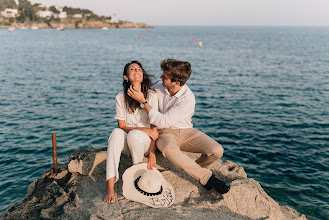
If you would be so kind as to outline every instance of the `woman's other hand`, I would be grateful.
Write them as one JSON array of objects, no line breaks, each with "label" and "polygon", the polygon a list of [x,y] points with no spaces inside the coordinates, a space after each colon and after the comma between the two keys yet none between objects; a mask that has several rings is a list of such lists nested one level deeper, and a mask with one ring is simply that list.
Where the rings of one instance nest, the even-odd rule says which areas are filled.
[{"label": "woman's other hand", "polygon": [[153,170],[153,166],[154,168],[156,164],[156,158],[155,154],[150,153],[148,159],[147,169],[149,170]]},{"label": "woman's other hand", "polygon": [[142,128],[141,130],[145,132],[151,139],[155,141],[156,140],[158,139],[159,135],[159,134],[156,130],[148,128]]}]

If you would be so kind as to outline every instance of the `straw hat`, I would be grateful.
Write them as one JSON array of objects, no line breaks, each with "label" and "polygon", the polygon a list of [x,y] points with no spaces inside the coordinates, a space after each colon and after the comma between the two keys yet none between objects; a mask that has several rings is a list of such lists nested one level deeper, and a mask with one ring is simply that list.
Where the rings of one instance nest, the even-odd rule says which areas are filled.
[{"label": "straw hat", "polygon": [[165,180],[159,171],[154,167],[152,171],[147,169],[147,163],[140,163],[129,168],[125,171],[122,177],[123,181],[123,196],[129,200],[130,200],[142,203],[154,208],[158,208],[167,207],[171,206],[174,202],[175,198],[173,187]]}]

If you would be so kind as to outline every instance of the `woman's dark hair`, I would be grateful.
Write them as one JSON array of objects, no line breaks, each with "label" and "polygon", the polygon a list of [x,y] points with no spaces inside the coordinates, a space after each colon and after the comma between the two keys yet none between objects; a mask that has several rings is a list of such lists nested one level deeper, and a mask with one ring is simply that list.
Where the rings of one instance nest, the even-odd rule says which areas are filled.
[{"label": "woman's dark hair", "polygon": [[[147,99],[148,97],[148,91],[151,87],[152,86],[152,82],[149,75],[146,72],[143,67],[141,63],[137,61],[130,61],[132,62],[126,64],[124,68],[123,75],[126,75],[128,79],[129,78],[128,75],[129,67],[131,64],[135,64],[139,65],[142,70],[143,74],[143,80],[141,83],[141,90],[144,95],[144,98]],[[130,87],[131,84],[129,80],[128,81],[124,79],[122,85],[123,85],[124,93],[124,100],[127,110],[128,108],[129,113],[133,113],[137,108],[140,108],[140,103],[136,101],[129,96],[127,92]]]}]

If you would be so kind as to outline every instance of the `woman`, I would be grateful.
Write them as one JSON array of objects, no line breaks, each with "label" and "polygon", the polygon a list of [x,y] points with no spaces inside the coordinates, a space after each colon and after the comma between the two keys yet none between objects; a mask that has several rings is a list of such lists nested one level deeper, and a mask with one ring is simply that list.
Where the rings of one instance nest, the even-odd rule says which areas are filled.
[{"label": "woman", "polygon": [[114,183],[118,181],[119,177],[118,170],[121,152],[127,155],[131,155],[133,164],[141,163],[145,154],[149,152],[148,163],[148,169],[152,169],[156,165],[155,148],[155,141],[158,137],[157,128],[149,123],[149,117],[143,109],[143,104],[139,103],[131,98],[127,93],[129,88],[143,92],[145,98],[152,107],[158,108],[158,101],[156,93],[150,89],[152,83],[148,75],[138,61],[133,61],[126,64],[123,73],[123,82],[124,92],[120,93],[116,96],[116,120],[117,118],[119,128],[115,128],[110,135],[108,142],[107,156],[106,173],[107,185],[106,194],[103,200],[107,203],[115,203],[114,188]]}]

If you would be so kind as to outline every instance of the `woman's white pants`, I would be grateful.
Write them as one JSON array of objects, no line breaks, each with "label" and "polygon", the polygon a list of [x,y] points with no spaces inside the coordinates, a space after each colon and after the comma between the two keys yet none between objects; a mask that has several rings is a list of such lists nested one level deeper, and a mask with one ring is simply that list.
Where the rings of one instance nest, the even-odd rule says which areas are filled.
[{"label": "woman's white pants", "polygon": [[144,132],[140,130],[134,129],[136,130],[131,130],[128,134],[123,130],[119,128],[115,128],[112,132],[108,140],[107,158],[106,165],[106,180],[111,179],[109,178],[115,177],[115,183],[119,178],[119,173],[118,171],[121,154],[121,152],[126,155],[131,155],[133,164],[137,164],[142,162],[144,156],[149,150],[151,141],[149,136]]}]

